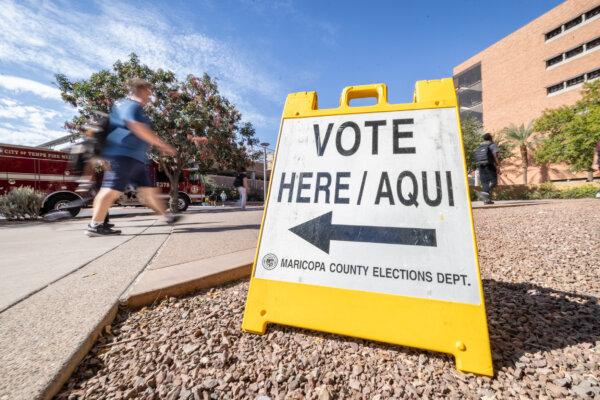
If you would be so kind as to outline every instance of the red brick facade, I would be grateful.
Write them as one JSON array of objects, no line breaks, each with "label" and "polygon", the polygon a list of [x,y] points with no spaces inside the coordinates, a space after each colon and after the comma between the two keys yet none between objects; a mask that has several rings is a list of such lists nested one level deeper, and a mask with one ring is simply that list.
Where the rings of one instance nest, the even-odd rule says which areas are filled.
[{"label": "red brick facade", "polygon": [[[565,2],[536,19],[454,68],[454,77],[480,63],[481,69],[481,94],[482,104],[477,109],[483,113],[484,130],[494,133],[511,124],[527,124],[539,116],[544,109],[572,104],[580,98],[581,83],[573,83],[577,80],[562,84],[564,89],[548,94],[548,87],[583,76],[583,80],[596,79],[596,73],[600,68],[600,46],[592,41],[600,37],[600,14],[593,15],[593,10],[600,5],[600,0],[566,0]],[[553,166],[546,174],[552,180],[582,178],[587,174],[573,175],[563,166]],[[504,183],[523,183],[519,165],[511,165],[506,168]],[[529,167],[529,183],[537,183],[543,181],[546,172],[537,167]],[[549,66],[546,61],[561,55],[571,50],[570,57]],[[556,28],[565,31],[547,40],[547,34]],[[582,16],[580,24],[575,20],[578,16]],[[583,50],[578,54],[580,44]],[[564,25],[570,21],[572,26]]]}]

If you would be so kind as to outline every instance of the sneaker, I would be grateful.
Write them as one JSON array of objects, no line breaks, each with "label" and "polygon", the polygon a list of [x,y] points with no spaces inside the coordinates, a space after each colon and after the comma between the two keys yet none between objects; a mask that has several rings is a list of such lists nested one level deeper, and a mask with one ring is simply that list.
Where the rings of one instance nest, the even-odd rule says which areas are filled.
[{"label": "sneaker", "polygon": [[484,202],[489,200],[489,194],[488,192],[480,191],[476,193],[479,201],[484,201]]},{"label": "sneaker", "polygon": [[106,228],[103,224],[101,224],[93,228],[90,224],[89,224],[85,232],[87,236],[91,237],[104,236],[108,236],[117,235],[121,234],[121,230],[114,230],[110,228]]},{"label": "sneaker", "polygon": [[60,211],[54,211],[47,213],[43,216],[43,219],[49,222],[54,222],[69,219],[73,217],[69,211],[58,210]]},{"label": "sneaker", "polygon": [[169,212],[164,215],[164,219],[166,223],[170,225],[174,224],[182,218],[182,216],[177,214],[173,214]]},{"label": "sneaker", "polygon": [[485,200],[483,204],[488,205],[493,204],[495,203],[491,200]]},{"label": "sneaker", "polygon": [[103,223],[102,225],[106,228],[108,228],[109,229],[114,227],[115,225],[116,224],[108,223]]}]

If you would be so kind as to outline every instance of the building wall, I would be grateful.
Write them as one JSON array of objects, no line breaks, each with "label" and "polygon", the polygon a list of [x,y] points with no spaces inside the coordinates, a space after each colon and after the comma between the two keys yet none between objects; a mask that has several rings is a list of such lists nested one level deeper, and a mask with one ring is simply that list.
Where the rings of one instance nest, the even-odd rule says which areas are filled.
[{"label": "building wall", "polygon": [[[600,36],[600,14],[546,41],[545,33],[600,5],[600,0],[566,0],[566,1],[454,68],[454,76],[480,63],[481,71],[482,108],[484,129],[491,132],[497,132],[511,124],[527,124],[539,116],[545,109],[574,104],[579,98],[582,84],[548,95],[547,88],[555,84],[600,68],[600,45],[569,60],[547,68],[546,60]],[[546,172],[550,179],[584,178],[586,174],[572,175],[565,166],[552,166],[548,172],[532,167],[529,175],[531,184],[543,180]],[[519,165],[509,165],[504,176],[505,183],[521,183]]]}]

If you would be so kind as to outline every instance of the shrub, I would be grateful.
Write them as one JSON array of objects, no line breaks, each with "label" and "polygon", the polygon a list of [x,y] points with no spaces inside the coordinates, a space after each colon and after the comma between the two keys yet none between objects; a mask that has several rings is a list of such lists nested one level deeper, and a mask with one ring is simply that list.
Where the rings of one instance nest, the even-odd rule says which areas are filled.
[{"label": "shrub", "polygon": [[263,192],[259,190],[260,191],[250,191],[249,195],[248,193],[248,199],[246,200],[251,201],[262,202],[263,200]]},{"label": "shrub", "polygon": [[515,200],[520,199],[522,200],[529,199],[529,187],[525,185],[511,185],[507,186],[499,186],[493,190],[493,198],[499,200]]},{"label": "shrub", "polygon": [[545,182],[538,186],[531,186],[529,189],[528,198],[533,200],[544,199],[553,199],[560,198],[560,190],[551,182]]},{"label": "shrub", "polygon": [[[567,187],[563,189],[551,182],[546,182],[538,186],[534,185],[527,186],[523,185],[516,185],[498,186],[494,191],[493,199],[502,200],[529,200],[552,199],[566,199],[589,198],[593,198],[600,189],[600,186],[595,184],[585,184],[577,186]],[[474,200],[475,195],[472,190],[470,199]]]},{"label": "shrub", "polygon": [[43,201],[44,195],[30,187],[20,187],[12,190],[5,195],[0,196],[0,213],[9,220],[22,219],[31,219],[36,218],[39,216]]},{"label": "shrub", "polygon": [[592,184],[584,184],[586,185],[577,186],[565,189],[559,192],[560,198],[566,199],[581,198],[595,197],[596,193],[600,190],[600,187]]}]

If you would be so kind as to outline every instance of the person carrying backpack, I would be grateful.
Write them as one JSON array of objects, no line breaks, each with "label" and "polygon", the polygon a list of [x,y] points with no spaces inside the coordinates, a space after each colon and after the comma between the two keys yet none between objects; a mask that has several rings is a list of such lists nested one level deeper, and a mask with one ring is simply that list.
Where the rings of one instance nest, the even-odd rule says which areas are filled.
[{"label": "person carrying backpack", "polygon": [[499,151],[498,147],[493,141],[492,135],[486,132],[483,136],[483,142],[475,149],[474,156],[475,163],[478,171],[482,187],[482,191],[478,192],[478,197],[486,204],[491,204],[495,203],[491,199],[491,191],[497,184],[497,177],[501,174],[498,155]]},{"label": "person carrying backpack", "polygon": [[247,199],[248,186],[247,177],[243,171],[239,171],[234,181],[233,185],[237,190],[240,195],[240,199],[239,202],[241,210],[245,210]]},{"label": "person carrying backpack", "polygon": [[148,152],[152,146],[156,147],[161,153],[172,156],[176,154],[176,150],[157,136],[152,129],[152,123],[143,108],[150,100],[152,92],[152,86],[148,82],[138,78],[129,80],[130,96],[112,107],[109,119],[109,127],[106,142],[101,151],[103,158],[109,162],[110,168],[104,173],[102,186],[95,198],[92,218],[85,232],[87,236],[105,236],[121,234],[121,231],[113,229],[104,225],[104,219],[109,208],[125,190],[128,185],[132,184],[139,189],[139,193],[145,205],[151,208],[158,214],[162,215],[167,223],[173,224],[180,218],[167,211],[164,203],[158,198],[155,187],[151,184],[147,169],[148,159]]}]

